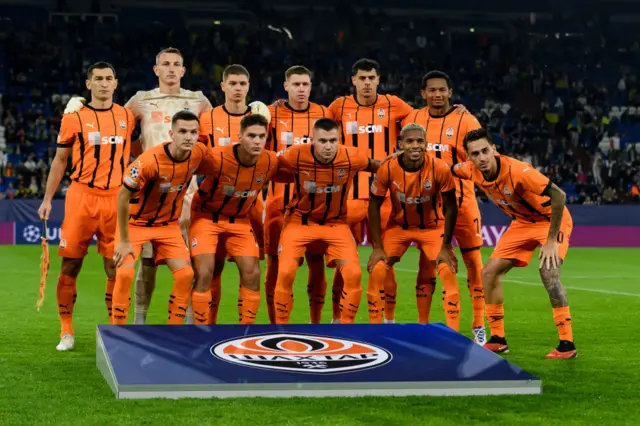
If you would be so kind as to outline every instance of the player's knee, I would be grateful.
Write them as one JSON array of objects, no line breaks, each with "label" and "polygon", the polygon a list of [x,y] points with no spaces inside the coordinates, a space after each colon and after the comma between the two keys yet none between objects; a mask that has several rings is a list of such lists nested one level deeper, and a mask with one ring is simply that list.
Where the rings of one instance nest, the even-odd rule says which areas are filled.
[{"label": "player's knee", "polygon": [[207,263],[203,262],[196,263],[195,277],[196,275],[196,290],[200,292],[204,292],[209,288],[214,276],[214,270],[213,266]]},{"label": "player's knee", "polygon": [[181,289],[187,291],[190,289],[193,279],[194,275],[194,271],[190,265],[186,265],[171,272],[173,276],[175,285]]},{"label": "player's knee", "polygon": [[377,262],[374,266],[371,272],[371,276],[376,279],[383,280],[385,279],[389,269],[388,265],[387,267],[384,262]]},{"label": "player's knee", "polygon": [[361,285],[362,272],[360,266],[355,262],[349,262],[341,266],[341,273],[343,277],[344,285],[346,287],[351,287],[349,288],[358,287]]},{"label": "player's knee", "polygon": [[488,265],[482,269],[482,282],[485,287],[494,287],[497,283],[497,279],[499,275],[498,271],[494,268],[493,268]]},{"label": "player's knee", "polygon": [[240,271],[243,286],[251,290],[257,291],[259,290],[260,276],[260,269],[258,265],[248,267]]},{"label": "player's knee", "polygon": [[109,279],[115,279],[116,274],[116,270],[115,263],[110,259],[105,258],[104,267],[105,274],[106,274]]},{"label": "player's knee", "polygon": [[293,283],[296,275],[298,266],[297,259],[281,259],[279,263],[278,276],[277,283],[280,284],[281,282],[288,283]]},{"label": "player's knee", "polygon": [[135,274],[135,270],[132,266],[123,265],[116,270],[116,276],[122,281],[130,283],[133,282]]},{"label": "player's knee", "polygon": [[77,277],[80,271],[82,266],[83,260],[82,258],[79,259],[63,258],[62,263],[61,270],[62,274],[71,277]]}]

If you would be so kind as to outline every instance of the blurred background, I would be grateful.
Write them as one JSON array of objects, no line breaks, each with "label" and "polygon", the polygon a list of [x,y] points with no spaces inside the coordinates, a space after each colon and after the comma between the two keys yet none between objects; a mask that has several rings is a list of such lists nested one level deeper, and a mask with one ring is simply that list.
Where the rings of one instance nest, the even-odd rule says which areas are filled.
[{"label": "blurred background", "polygon": [[[181,87],[203,91],[214,105],[223,103],[220,81],[223,68],[230,63],[243,63],[251,73],[250,99],[269,103],[285,95],[282,84],[286,67],[302,63],[314,72],[312,100],[325,105],[351,91],[350,67],[361,56],[376,59],[382,66],[380,93],[394,93],[416,107],[424,106],[419,92],[422,74],[437,68],[448,73],[453,81],[454,102],[465,105],[492,134],[499,151],[531,163],[565,190],[570,204],[622,204],[640,202],[640,89],[637,73],[640,57],[640,3],[628,1],[486,1],[479,12],[475,1],[424,2],[418,10],[414,1],[290,1],[252,2],[115,0],[71,1],[26,0],[0,3],[0,198],[41,198],[64,107],[71,95],[87,95],[84,82],[87,66],[101,59],[113,63],[118,73],[117,103],[123,104],[138,90],[150,90],[158,85],[152,69],[157,51],[173,45],[184,53],[187,70]],[[65,178],[57,196],[64,197],[69,181]]]}]

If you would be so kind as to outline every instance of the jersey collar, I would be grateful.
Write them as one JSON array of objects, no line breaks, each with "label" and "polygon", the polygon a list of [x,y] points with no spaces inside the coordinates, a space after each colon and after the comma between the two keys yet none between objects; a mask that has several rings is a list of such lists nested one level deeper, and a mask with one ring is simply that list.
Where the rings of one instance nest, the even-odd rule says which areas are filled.
[{"label": "jersey collar", "polygon": [[409,173],[413,173],[418,171],[421,170],[426,160],[426,154],[424,159],[423,157],[423,161],[417,168],[413,169],[408,168],[404,163],[403,159],[404,155],[404,154],[405,153],[401,154],[397,157],[397,160],[401,168],[405,171]]},{"label": "jersey collar", "polygon": [[168,147],[170,143],[169,141],[168,143],[164,144],[163,147],[166,154],[174,163],[181,163],[186,161],[189,160],[189,159],[191,155],[191,151],[186,158],[182,160],[178,160],[173,157]]},{"label": "jersey collar", "polygon": [[436,115],[432,114],[430,108],[426,107],[428,108],[429,116],[432,118],[443,118],[451,114],[456,108],[452,106],[451,106],[449,110],[443,114],[441,115]]},{"label": "jersey collar", "polygon": [[302,109],[296,109],[291,106],[288,101],[284,104],[286,108],[292,111],[297,113],[301,113],[308,112],[310,108],[311,104],[311,102],[308,102],[308,104],[306,108]]},{"label": "jersey collar", "polygon": [[227,110],[225,105],[223,103],[222,107],[224,111],[224,112],[230,116],[234,116],[238,117],[247,115],[250,111],[251,109],[248,105],[246,111],[242,113],[232,113]]}]

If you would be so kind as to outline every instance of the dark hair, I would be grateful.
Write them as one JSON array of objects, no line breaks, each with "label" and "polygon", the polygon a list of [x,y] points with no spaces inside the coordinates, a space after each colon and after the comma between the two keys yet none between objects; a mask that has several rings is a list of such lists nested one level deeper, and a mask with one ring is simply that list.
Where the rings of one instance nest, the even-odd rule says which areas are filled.
[{"label": "dark hair", "polygon": [[229,75],[244,75],[249,79],[250,79],[250,75],[248,71],[244,66],[237,64],[233,64],[228,66],[224,69],[222,76],[222,80],[225,81]]},{"label": "dark hair", "polygon": [[307,68],[301,65],[295,65],[286,70],[285,75],[285,80],[287,80],[293,75],[308,75],[311,80],[312,76],[312,75],[311,71]]},{"label": "dark hair", "polygon": [[157,64],[161,55],[166,53],[169,54],[174,54],[179,55],[184,61],[184,59],[183,55],[179,49],[173,47],[169,47],[164,49],[157,53],[156,58],[156,64]]},{"label": "dark hair", "polygon": [[480,128],[475,130],[469,131],[465,136],[463,141],[463,145],[466,151],[469,143],[474,142],[481,139],[485,139],[491,144],[493,144],[490,135],[487,130],[483,128]]},{"label": "dark hair", "polygon": [[185,110],[181,110],[174,114],[171,122],[173,127],[178,120],[189,121],[196,121],[200,123],[199,119],[197,115],[189,111]]},{"label": "dark hair", "polygon": [[335,129],[339,130],[339,126],[337,122],[331,119],[327,118],[323,118],[319,119],[314,123],[313,130],[319,130],[330,131]]},{"label": "dark hair", "polygon": [[109,63],[104,61],[100,61],[93,64],[88,68],[87,75],[87,79],[90,80],[92,79],[93,71],[97,69],[111,69],[115,79],[116,77],[116,72],[114,66]]},{"label": "dark hair", "polygon": [[426,89],[427,84],[428,80],[435,79],[444,79],[446,82],[448,90],[452,88],[452,83],[450,77],[445,73],[436,69],[425,74],[422,79],[422,90]]},{"label": "dark hair", "polygon": [[352,74],[355,75],[359,71],[369,71],[374,70],[379,75],[380,64],[376,61],[371,59],[363,58],[355,62],[352,67]]},{"label": "dark hair", "polygon": [[240,125],[240,131],[242,132],[248,128],[248,127],[257,125],[265,127],[265,129],[268,129],[269,123],[266,118],[262,115],[258,114],[251,114],[242,118]]}]

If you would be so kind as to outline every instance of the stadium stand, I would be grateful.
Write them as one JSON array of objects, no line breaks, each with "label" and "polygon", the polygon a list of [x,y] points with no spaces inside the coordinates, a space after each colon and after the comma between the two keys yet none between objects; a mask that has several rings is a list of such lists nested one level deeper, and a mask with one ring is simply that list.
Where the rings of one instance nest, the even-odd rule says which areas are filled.
[{"label": "stadium stand", "polygon": [[[308,20],[298,20],[288,8],[260,9],[253,2],[229,10],[177,12],[170,8],[124,8],[106,13],[96,1],[90,14],[67,13],[62,5],[57,14],[37,6],[3,5],[1,9],[0,36],[3,42],[0,51],[0,198],[40,198],[48,168],[55,152],[55,142],[63,108],[71,95],[84,95],[84,72],[91,63],[103,59],[116,65],[120,84],[116,96],[121,105],[138,90],[155,87],[157,80],[151,70],[156,51],[171,45],[182,49],[188,71],[182,87],[203,90],[215,106],[223,101],[219,87],[222,69],[229,63],[243,63],[252,73],[250,98],[270,102],[283,96],[282,81],[285,68],[298,62],[314,70],[314,101],[327,105],[336,97],[350,92],[350,66],[359,57],[373,57],[383,65],[382,91],[397,94],[414,106],[421,106],[420,77],[430,69],[443,69],[453,78],[455,103],[464,104],[492,133],[499,150],[529,162],[563,186],[571,204],[607,204],[640,202],[640,88],[636,77],[639,43],[627,35],[638,32],[635,28],[612,23],[603,15],[593,19],[554,17],[538,21],[532,13],[530,19],[507,20],[450,12],[445,18],[427,14],[410,18],[378,9],[356,9],[344,4],[332,8],[308,9]],[[140,13],[155,22],[150,26],[140,26]],[[58,195],[63,197],[69,182],[66,177]]]}]

